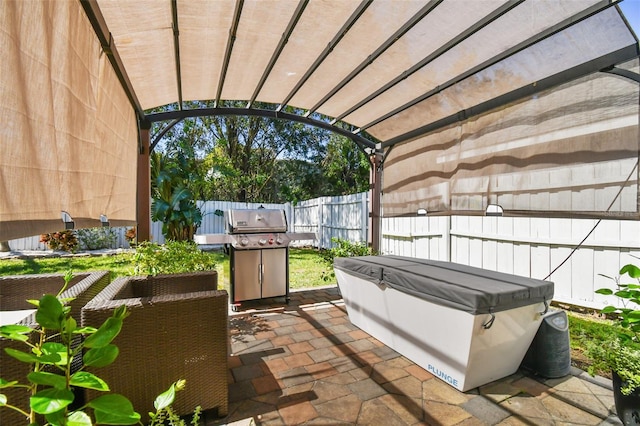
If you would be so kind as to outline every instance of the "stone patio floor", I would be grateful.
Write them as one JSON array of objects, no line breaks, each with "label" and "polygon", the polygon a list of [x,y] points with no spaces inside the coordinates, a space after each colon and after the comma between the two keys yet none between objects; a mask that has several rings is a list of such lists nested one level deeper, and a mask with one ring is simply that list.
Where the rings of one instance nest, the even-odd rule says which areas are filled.
[{"label": "stone patio floor", "polygon": [[282,298],[245,303],[235,312],[230,311],[229,415],[222,419],[206,419],[206,425],[368,425],[542,425],[608,425],[621,424],[613,411],[613,398],[608,379],[593,377],[576,368],[566,377],[551,379],[536,377],[523,371],[464,393],[458,391],[350,323],[346,309],[336,286],[318,289],[292,292],[290,303],[286,304]]}]

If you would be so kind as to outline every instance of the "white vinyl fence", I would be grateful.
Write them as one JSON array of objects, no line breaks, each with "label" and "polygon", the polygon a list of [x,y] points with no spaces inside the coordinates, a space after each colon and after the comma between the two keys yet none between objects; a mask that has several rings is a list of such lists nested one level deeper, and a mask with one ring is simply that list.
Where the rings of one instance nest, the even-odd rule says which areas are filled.
[{"label": "white vinyl fence", "polygon": [[[382,223],[381,253],[453,262],[540,279],[547,278],[555,283],[555,300],[563,303],[596,308],[618,302],[613,298],[594,294],[596,288],[615,286],[612,281],[600,275],[616,276],[621,266],[630,263],[640,264],[640,221],[602,220],[581,246],[573,251],[589,233],[598,221],[585,219],[564,219],[460,216],[442,217],[383,218]],[[332,237],[358,242],[366,242],[368,233],[368,207],[367,192],[338,197],[323,197],[298,203],[294,206],[290,204],[235,203],[214,201],[200,202],[204,216],[198,234],[225,233],[223,212],[231,208],[268,208],[285,209],[290,232],[315,232],[317,241],[300,241],[296,244],[330,249]],[[12,250],[42,250],[47,248],[34,237],[9,241]],[[160,244],[164,242],[160,223],[152,223],[152,239]],[[128,247],[124,235],[126,228],[112,228],[117,235],[116,247]]]},{"label": "white vinyl fence", "polygon": [[[604,287],[615,288],[613,281],[599,274],[615,277],[622,266],[628,263],[640,264],[640,221],[601,220],[589,236],[598,220],[572,219],[454,216],[447,217],[383,218],[381,251],[385,254],[390,254],[454,262],[539,279],[547,278],[554,283],[556,301],[573,305],[595,308],[618,303],[615,297],[596,295],[594,290]],[[582,245],[579,243],[589,235]]]},{"label": "white vinyl fence", "polygon": [[368,233],[368,193],[359,193],[345,196],[323,197],[298,203],[293,209],[292,232],[314,232],[317,236],[317,242],[313,245],[323,248],[332,248],[331,238],[336,238],[358,242],[366,242]]},{"label": "white vinyl fence", "polygon": [[[294,206],[290,203],[282,204],[229,202],[223,201],[199,201],[198,205],[203,213],[203,221],[196,234],[220,234],[225,232],[225,226],[223,212],[230,209],[256,209],[262,207],[269,209],[284,209],[288,222],[290,232],[315,232],[318,240],[312,241],[297,241],[291,245],[301,245],[327,248],[331,248],[331,238],[335,237],[360,242],[367,241],[367,226],[368,220],[367,193],[360,193],[336,197],[325,197],[304,201]],[[10,248],[17,251],[34,250],[47,250],[47,246],[39,241],[39,236],[33,236],[9,241]],[[124,237],[127,227],[110,228],[116,236],[116,240],[112,248],[128,248],[129,246]],[[160,244],[165,243],[161,222],[153,222],[151,226],[152,240]]]}]

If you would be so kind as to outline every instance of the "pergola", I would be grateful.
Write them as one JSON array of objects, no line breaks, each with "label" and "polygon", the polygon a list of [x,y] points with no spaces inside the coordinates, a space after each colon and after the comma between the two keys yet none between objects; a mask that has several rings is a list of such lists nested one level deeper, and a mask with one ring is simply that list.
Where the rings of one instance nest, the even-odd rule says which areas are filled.
[{"label": "pergola", "polygon": [[[486,214],[489,205],[499,205],[504,215],[531,215],[639,219],[640,86],[638,41],[615,1],[609,0],[90,0],[3,0],[0,4],[0,122],[0,241],[59,230],[63,220],[72,218],[77,227],[137,224],[139,239],[150,238],[149,148],[158,135],[150,135],[151,123],[164,121],[171,125],[187,117],[215,114],[245,114],[294,120],[336,131],[353,139],[370,157],[372,164],[372,244],[378,246],[380,216]],[[188,100],[212,100],[215,108],[187,109]],[[224,108],[223,101],[245,101],[245,108]],[[150,114],[147,110],[172,104],[171,112]],[[257,103],[273,105],[267,109],[255,108]]]}]

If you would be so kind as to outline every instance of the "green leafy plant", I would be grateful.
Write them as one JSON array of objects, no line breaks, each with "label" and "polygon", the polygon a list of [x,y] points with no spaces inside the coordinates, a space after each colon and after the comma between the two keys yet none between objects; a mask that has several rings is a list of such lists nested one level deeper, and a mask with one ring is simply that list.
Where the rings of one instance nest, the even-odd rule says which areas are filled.
[{"label": "green leafy plant", "polygon": [[[631,263],[622,267],[618,277],[612,277],[604,276],[614,281],[617,289],[604,288],[596,290],[596,293],[604,295],[614,295],[620,300],[622,307],[610,305],[602,309],[601,313],[614,320],[618,330],[604,343],[589,345],[586,351],[587,355],[594,361],[588,372],[592,373],[599,368],[607,368],[619,375],[623,384],[621,391],[623,395],[628,395],[640,388],[640,268]],[[623,283],[622,279],[627,276],[635,281],[630,283]]]},{"label": "green leafy plant", "polygon": [[137,237],[136,227],[132,227],[127,229],[124,235],[125,239],[129,242],[129,244],[135,243],[136,235]]},{"label": "green leafy plant", "polygon": [[180,154],[175,158],[170,158],[165,155],[156,153],[151,158],[152,163],[153,199],[151,207],[152,219],[163,223],[162,232],[167,240],[182,241],[191,241],[202,220],[202,213],[195,202],[196,198],[189,185],[196,174],[196,165],[188,160],[185,156]]},{"label": "green leafy plant", "polygon": [[598,369],[609,369],[616,372],[622,380],[623,384],[621,391],[623,395],[629,395],[636,389],[640,388],[640,347],[622,343],[619,338],[612,338],[602,342],[590,344],[587,348],[587,353],[594,362],[589,366],[588,371],[593,376]]},{"label": "green leafy plant", "polygon": [[200,250],[195,243],[186,241],[167,241],[164,245],[160,245],[150,242],[142,242],[136,247],[136,251],[134,255],[134,274],[139,275],[151,275],[175,273],[181,273],[210,270],[215,269],[215,258],[207,253]]},{"label": "green leafy plant", "polygon": [[[185,380],[180,380],[175,382],[164,392],[158,396],[154,402],[155,413],[149,413],[150,423],[149,421],[149,426],[161,426],[167,424],[174,426],[182,426],[186,425],[185,420],[175,413],[172,408],[172,403],[174,402],[177,392],[184,389],[186,382]],[[195,408],[190,424],[194,426],[199,425],[201,413],[201,407],[199,406]]]},{"label": "green leafy plant", "polygon": [[107,248],[112,248],[115,244],[117,237],[113,230],[109,227],[102,227],[98,228],[77,229],[76,233],[79,243],[80,249],[91,250],[95,250]]},{"label": "green leafy plant", "polygon": [[350,241],[334,237],[330,240],[335,244],[332,248],[327,250],[321,250],[320,255],[322,260],[331,270],[323,273],[323,280],[328,281],[334,279],[335,275],[333,269],[333,262],[336,257],[348,257],[359,256],[374,255],[375,253],[365,242],[352,242]]},{"label": "green leafy plant", "polygon": [[73,230],[65,230],[52,233],[42,234],[40,236],[40,242],[46,243],[49,249],[65,251],[73,253],[78,249],[79,242],[75,233]]}]

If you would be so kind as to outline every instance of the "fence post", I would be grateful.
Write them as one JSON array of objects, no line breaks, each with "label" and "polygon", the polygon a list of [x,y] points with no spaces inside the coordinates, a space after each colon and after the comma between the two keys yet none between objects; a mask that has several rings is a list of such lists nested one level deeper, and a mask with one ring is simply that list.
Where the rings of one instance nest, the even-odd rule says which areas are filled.
[{"label": "fence post", "polygon": [[375,149],[377,150],[370,155],[370,210],[369,214],[370,222],[370,229],[371,239],[370,244],[373,251],[378,252],[380,251],[381,239],[381,219],[382,213],[381,204],[382,182],[382,173],[383,155],[382,150]]},{"label": "fence post", "polygon": [[295,210],[290,202],[288,202],[284,204],[284,208],[286,212],[286,217],[289,218],[288,228],[289,232],[295,232]]},{"label": "fence post", "polygon": [[136,230],[138,242],[147,241],[151,241],[151,226],[152,221],[151,216],[151,204],[152,200],[150,186],[150,124],[146,120],[140,123],[141,127],[139,134],[138,143],[137,172],[137,191],[136,200],[137,210],[136,214],[137,228]]},{"label": "fence post", "polygon": [[361,236],[360,241],[367,242],[368,236],[368,224],[369,212],[368,205],[369,207],[368,200],[368,192],[362,192],[360,195],[360,209],[362,213],[361,216]]},{"label": "fence post", "polygon": [[451,262],[452,256],[451,249],[452,245],[451,238],[451,226],[452,222],[451,220],[451,216],[445,216],[445,225],[443,231],[444,248],[446,257],[445,261]]},{"label": "fence post", "polygon": [[318,239],[320,248],[326,248],[324,242],[324,201],[326,197],[319,197],[318,200],[318,211],[317,215],[318,231]]}]

